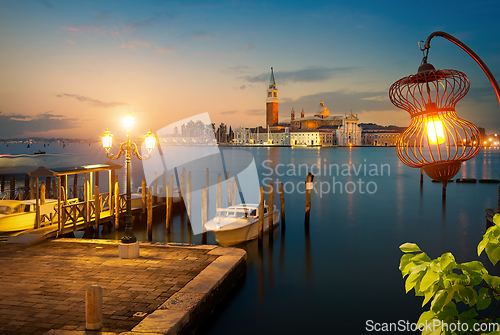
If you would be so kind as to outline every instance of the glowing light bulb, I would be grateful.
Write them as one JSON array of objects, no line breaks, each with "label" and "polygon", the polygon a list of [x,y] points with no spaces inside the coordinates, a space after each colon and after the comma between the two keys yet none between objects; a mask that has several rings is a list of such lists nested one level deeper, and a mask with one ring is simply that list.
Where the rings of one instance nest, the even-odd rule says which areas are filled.
[{"label": "glowing light bulb", "polygon": [[442,121],[440,121],[437,117],[433,117],[427,122],[426,126],[428,139],[430,144],[434,145],[438,145],[443,143],[445,142],[444,131]]},{"label": "glowing light bulb", "polygon": [[134,116],[131,114],[126,114],[125,116],[124,114],[123,121],[124,127],[129,129],[133,127],[134,121]]}]

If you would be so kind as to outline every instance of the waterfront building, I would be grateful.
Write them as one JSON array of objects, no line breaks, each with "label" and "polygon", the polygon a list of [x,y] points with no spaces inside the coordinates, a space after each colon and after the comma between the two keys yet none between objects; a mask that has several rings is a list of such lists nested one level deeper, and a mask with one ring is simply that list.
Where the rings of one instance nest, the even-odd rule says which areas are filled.
[{"label": "waterfront building", "polygon": [[392,125],[388,126],[381,126],[376,124],[370,123],[365,124],[360,125],[363,129],[361,136],[362,137],[361,142],[362,145],[371,146],[396,146],[397,140],[400,135],[407,127],[400,127]]}]

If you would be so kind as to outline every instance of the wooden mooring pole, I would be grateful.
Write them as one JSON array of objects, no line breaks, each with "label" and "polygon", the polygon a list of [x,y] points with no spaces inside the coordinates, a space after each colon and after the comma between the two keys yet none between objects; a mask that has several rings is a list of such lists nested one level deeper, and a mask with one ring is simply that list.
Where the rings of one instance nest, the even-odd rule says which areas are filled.
[{"label": "wooden mooring pole", "polygon": [[153,195],[149,187],[148,189],[147,202],[147,229],[148,241],[152,243],[152,226],[153,208]]},{"label": "wooden mooring pole", "polygon": [[284,192],[283,183],[280,183],[279,186],[280,199],[281,211],[281,223],[282,227],[285,226],[285,203]]},{"label": "wooden mooring pole", "polygon": [[15,198],[15,180],[14,176],[11,176],[10,181],[10,193],[9,198],[12,200],[16,199]]},{"label": "wooden mooring pole", "polygon": [[309,225],[310,221],[311,198],[311,194],[313,189],[313,184],[314,176],[313,174],[309,172],[306,178],[306,196],[305,217],[305,225]]},{"label": "wooden mooring pole", "polygon": [[155,203],[157,202],[157,198],[158,192],[157,193],[158,187],[158,175],[156,171],[154,173],[153,189],[152,192],[153,198],[153,202]]},{"label": "wooden mooring pole", "polygon": [[167,235],[170,231],[171,211],[171,205],[172,199],[171,194],[172,190],[170,184],[171,183],[167,183],[165,188],[166,194],[166,229]]},{"label": "wooden mooring pole", "polygon": [[208,218],[208,204],[207,200],[208,190],[209,189],[204,186],[202,186],[201,192],[202,200],[202,204],[201,208],[202,212],[201,214],[202,220],[202,244],[207,244],[207,233],[205,229],[205,223],[207,222]]},{"label": "wooden mooring pole", "polygon": [[232,201],[231,192],[231,176],[229,172],[228,171],[226,175],[227,193],[227,197],[228,207],[232,206],[231,199]]},{"label": "wooden mooring pole", "polygon": [[25,177],[24,198],[26,198],[27,200],[31,199],[29,197],[30,187],[30,178],[27,174]]},{"label": "wooden mooring pole", "polygon": [[100,199],[99,188],[97,185],[94,188],[94,203],[95,223],[95,232],[96,238],[99,234],[100,214],[101,212],[100,203]]},{"label": "wooden mooring pole", "polygon": [[0,192],[4,192],[5,188],[5,177],[2,175],[0,178]]},{"label": "wooden mooring pole", "polygon": [[269,205],[268,214],[268,224],[270,236],[271,238],[273,234],[274,216],[274,209],[273,211],[274,205],[274,189],[273,184],[270,184],[269,187],[268,201]]},{"label": "wooden mooring pole", "polygon": [[73,187],[73,198],[78,198],[78,187],[77,183],[78,179],[78,175],[76,174],[74,174]]},{"label": "wooden mooring pole", "polygon": [[35,188],[34,184],[35,180],[34,178],[30,178],[30,200],[36,199],[35,198]]},{"label": "wooden mooring pole", "polygon": [[119,222],[120,206],[120,199],[119,184],[116,180],[114,190],[114,203],[115,225],[115,230],[118,230],[119,226]]},{"label": "wooden mooring pole", "polygon": [[44,205],[45,203],[46,197],[45,199],[46,190],[45,183],[42,182],[41,184],[40,191],[40,205]]},{"label": "wooden mooring pole", "polygon": [[162,192],[161,197],[162,195],[162,201],[165,201],[166,203],[167,195],[166,186],[167,182],[166,175],[166,171],[163,171],[162,176]]},{"label": "wooden mooring pole", "polygon": [[261,241],[263,236],[264,230],[264,202],[265,194],[264,187],[261,187],[260,189],[259,204],[259,217],[258,236],[259,240]]},{"label": "wooden mooring pole", "polygon": [[51,188],[52,184],[51,181],[51,177],[49,176],[47,177],[46,178],[46,198],[51,198]]},{"label": "wooden mooring pole", "polygon": [[141,195],[142,203],[142,214],[146,213],[146,209],[147,203],[146,205],[147,199],[147,192],[146,183],[145,179],[142,179]]},{"label": "wooden mooring pole", "polygon": [[219,172],[218,176],[218,180],[216,188],[216,209],[220,209],[222,206],[222,187],[221,182],[222,184],[221,175]]}]

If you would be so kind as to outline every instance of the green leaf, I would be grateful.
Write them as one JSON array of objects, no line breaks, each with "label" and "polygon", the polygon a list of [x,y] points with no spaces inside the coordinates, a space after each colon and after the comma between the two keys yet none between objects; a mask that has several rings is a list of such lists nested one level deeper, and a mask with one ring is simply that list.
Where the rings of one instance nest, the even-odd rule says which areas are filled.
[{"label": "green leaf", "polygon": [[487,245],[489,241],[489,238],[485,236],[484,236],[482,241],[478,244],[477,251],[478,256],[480,256],[482,252]]},{"label": "green leaf", "polygon": [[482,287],[479,291],[477,298],[477,302],[476,304],[477,310],[481,310],[485,309],[489,306],[491,302],[491,298],[487,298],[487,297],[489,294],[488,288]]},{"label": "green leaf", "polygon": [[486,247],[485,250],[489,259],[492,263],[494,266],[500,259],[500,245],[498,244],[493,244],[489,243]]},{"label": "green leaf", "polygon": [[411,260],[417,264],[423,263],[427,263],[431,261],[431,259],[423,252],[416,255]]},{"label": "green leaf", "polygon": [[410,260],[415,256],[412,254],[405,254],[401,257],[399,269],[402,271],[404,270],[406,266],[410,263]]},{"label": "green leaf", "polygon": [[476,291],[469,286],[462,286],[458,291],[458,299],[472,307],[476,302],[476,299],[477,295]]},{"label": "green leaf", "polygon": [[448,270],[448,267],[455,264],[455,260],[454,256],[450,253],[445,253],[439,258],[441,258],[440,263],[442,272]]},{"label": "green leaf", "polygon": [[420,323],[426,324],[424,323],[428,322],[433,319],[436,318],[436,313],[430,310],[430,311],[423,312],[420,316],[418,320],[417,324],[422,324]]},{"label": "green leaf", "polygon": [[492,276],[488,274],[484,274],[483,277],[487,284],[491,287],[496,289],[497,288],[500,286],[500,277],[496,276]]},{"label": "green leaf", "polygon": [[439,280],[439,274],[433,271],[429,270],[428,270],[422,279],[420,286],[420,291],[425,292],[428,288]]},{"label": "green leaf", "polygon": [[499,224],[500,226],[500,214],[498,213],[496,213],[493,217],[493,223],[498,226]]},{"label": "green leaf", "polygon": [[422,302],[422,307],[426,305],[429,300],[434,296],[438,288],[436,285],[426,291],[424,297],[425,297],[423,303]]},{"label": "green leaf", "polygon": [[405,283],[405,288],[407,294],[416,284],[419,279],[422,278],[423,274],[424,273],[418,272],[420,273],[414,273],[409,275]]},{"label": "green leaf", "polygon": [[412,252],[417,252],[421,251],[419,247],[416,244],[412,243],[404,243],[399,247],[401,251],[405,253]]}]

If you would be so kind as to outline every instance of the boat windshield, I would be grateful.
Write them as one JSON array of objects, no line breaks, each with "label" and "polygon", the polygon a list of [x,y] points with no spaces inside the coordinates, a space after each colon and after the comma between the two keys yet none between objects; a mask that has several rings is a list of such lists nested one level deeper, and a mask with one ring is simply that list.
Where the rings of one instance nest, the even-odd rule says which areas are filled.
[{"label": "boat windshield", "polygon": [[10,214],[15,212],[15,209],[9,206],[4,206],[0,205],[0,214]]},{"label": "boat windshield", "polygon": [[245,213],[244,211],[234,210],[220,210],[222,211],[218,211],[217,216],[222,217],[234,217],[236,218],[245,217]]}]

